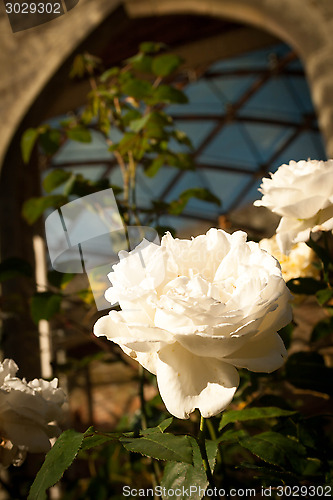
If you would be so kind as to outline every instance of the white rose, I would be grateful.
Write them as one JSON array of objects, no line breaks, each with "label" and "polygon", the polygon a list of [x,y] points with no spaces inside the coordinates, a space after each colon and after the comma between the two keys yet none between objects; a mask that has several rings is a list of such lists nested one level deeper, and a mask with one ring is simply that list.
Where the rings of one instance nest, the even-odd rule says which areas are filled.
[{"label": "white rose", "polygon": [[292,161],[279,167],[277,171],[268,178],[263,178],[260,190],[263,195],[262,199],[254,202],[254,206],[264,206],[282,217],[276,232],[278,245],[282,253],[288,254],[293,243],[308,241],[311,232],[333,230],[333,160],[323,161],[308,160],[298,162]]},{"label": "white rose", "polygon": [[292,279],[300,277],[311,277],[317,279],[320,277],[320,269],[315,264],[318,260],[313,250],[303,242],[298,243],[293,245],[289,254],[290,255],[286,255],[281,252],[277,244],[276,235],[269,239],[262,239],[259,243],[260,248],[266,251],[277,259],[281,266],[282,276],[286,282]]},{"label": "white rose", "polygon": [[240,381],[236,367],[244,367],[254,371],[270,372],[282,366],[286,353],[282,340],[276,332],[291,321],[290,295],[283,279],[278,262],[255,243],[246,241],[247,234],[239,231],[231,235],[221,230],[211,229],[207,233],[190,240],[175,239],[169,234],[163,237],[161,246],[144,241],[133,251],[120,253],[120,262],[114,266],[109,278],[113,286],[107,291],[106,296],[111,303],[118,301],[123,311],[112,311],[97,321],[94,328],[95,336],[105,336],[119,345],[128,354],[157,376],[158,387],[162,398],[169,412],[179,418],[187,418],[197,407],[205,418],[218,413],[228,406]]},{"label": "white rose", "polygon": [[49,423],[60,419],[62,415],[61,407],[65,400],[65,394],[58,386],[58,380],[54,379],[50,382],[40,379],[36,379],[30,382],[15,377],[18,367],[12,359],[5,359],[0,365],[0,435],[2,439],[0,458],[8,456],[15,451],[22,454],[27,451],[35,453],[46,452],[51,448],[49,438],[59,436],[60,430],[57,425]]}]

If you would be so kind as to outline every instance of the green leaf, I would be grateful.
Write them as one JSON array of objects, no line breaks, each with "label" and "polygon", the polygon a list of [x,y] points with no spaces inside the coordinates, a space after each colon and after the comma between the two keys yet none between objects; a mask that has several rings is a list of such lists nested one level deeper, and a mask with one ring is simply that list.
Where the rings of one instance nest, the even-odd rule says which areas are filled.
[{"label": "green leaf", "polygon": [[159,155],[152,161],[148,167],[149,168],[145,168],[144,172],[148,177],[152,177],[155,176],[160,169],[165,163],[165,155]]},{"label": "green leaf", "polygon": [[134,132],[139,132],[144,128],[151,117],[151,114],[149,113],[137,119],[133,120],[129,123],[129,128]]},{"label": "green leaf", "polygon": [[51,487],[60,480],[64,472],[73,462],[79,450],[83,440],[84,435],[73,430],[67,430],[59,437],[54,445],[47,454],[45,460],[32,485],[29,493],[28,500],[47,500],[46,490]]},{"label": "green leaf", "polygon": [[48,196],[28,199],[23,205],[22,214],[25,219],[29,224],[33,224],[44,212],[47,209],[52,207],[54,208],[58,208],[63,205],[68,201],[67,197],[62,195],[52,195]]},{"label": "green leaf", "polygon": [[244,438],[248,436],[248,432],[243,429],[236,430],[232,429],[230,429],[223,432],[222,436],[220,436],[217,440],[218,443],[235,443],[239,441],[239,439]]},{"label": "green leaf", "polygon": [[184,144],[190,148],[193,149],[193,145],[192,142],[185,132],[177,129],[172,132],[172,136],[176,139],[178,143],[183,144]]},{"label": "green leaf", "polygon": [[59,288],[64,289],[69,282],[76,276],[74,273],[61,273],[57,271],[53,270],[52,270],[47,273],[48,281],[52,286]]},{"label": "green leaf", "polygon": [[187,96],[181,91],[171,86],[167,85],[159,85],[154,91],[150,100],[152,104],[156,104],[160,103],[171,104],[173,103],[178,104],[184,104],[188,102]]},{"label": "green leaf", "polygon": [[194,197],[195,198],[212,203],[216,204],[216,205],[220,206],[221,204],[220,200],[208,190],[204,188],[191,188],[181,193],[181,194],[178,200],[176,200],[170,203],[169,213],[173,215],[179,215],[185,208],[189,200]]},{"label": "green leaf", "polygon": [[178,436],[168,433],[156,433],[148,433],[144,436],[132,439],[133,438],[121,438],[120,440],[126,449],[130,451],[140,453],[146,456],[162,460],[173,461],[178,461],[192,464],[192,448],[188,436]]},{"label": "green leaf", "polygon": [[324,338],[327,337],[333,333],[333,317],[328,317],[330,318],[326,318],[315,325],[311,335],[311,342],[315,342]]},{"label": "green leaf", "polygon": [[143,156],[149,147],[149,144],[147,139],[136,134],[132,132],[127,132],[129,133],[125,133],[118,145],[117,149],[122,156],[127,156],[130,150],[131,151],[135,160],[140,160]]},{"label": "green leaf", "polygon": [[45,191],[49,193],[67,181],[72,175],[72,173],[68,171],[66,171],[62,169],[54,169],[44,178],[43,183],[43,187]]},{"label": "green leaf", "polygon": [[179,56],[172,54],[161,54],[163,55],[156,56],[153,60],[151,67],[153,72],[156,76],[163,77],[169,76],[169,75],[179,68],[183,61]]},{"label": "green leaf", "polygon": [[298,278],[292,279],[287,282],[287,285],[291,292],[296,294],[315,295],[319,290],[326,289],[327,286],[325,282],[320,281],[313,278],[308,278]]},{"label": "green leaf", "polygon": [[102,445],[111,441],[120,440],[118,439],[124,435],[120,432],[116,433],[102,433],[93,429],[91,426],[84,434],[84,437],[80,451],[85,451],[92,448]]},{"label": "green leaf", "polygon": [[152,66],[153,58],[149,55],[143,53],[139,53],[134,56],[126,60],[127,63],[130,63],[135,70],[142,73],[151,73],[152,71]]},{"label": "green leaf", "polygon": [[45,153],[49,155],[54,155],[58,150],[61,144],[62,136],[61,132],[57,129],[47,128],[44,132],[40,134],[39,141],[40,144]]},{"label": "green leaf", "polygon": [[28,128],[23,134],[21,140],[21,151],[24,163],[28,163],[33,149],[36,142],[38,138],[40,132],[39,129],[32,128]]},{"label": "green leaf", "polygon": [[306,449],[297,441],[276,432],[269,431],[254,436],[239,440],[240,445],[245,448],[265,462],[287,469],[291,467],[298,469],[300,463],[306,456]]},{"label": "green leaf", "polygon": [[327,289],[320,290],[316,293],[316,297],[319,304],[322,305],[326,304],[333,296],[333,290],[329,288],[325,288]]},{"label": "green leaf", "polygon": [[55,314],[59,312],[62,299],[62,295],[49,292],[41,292],[36,294],[31,298],[30,310],[33,321],[37,324],[42,319],[48,320],[52,318]]},{"label": "green leaf", "polygon": [[141,431],[141,434],[144,435],[155,433],[162,433],[171,425],[173,421],[173,417],[171,417],[163,421],[156,427],[146,429]]},{"label": "green leaf", "polygon": [[[190,498],[193,500],[199,500],[203,497],[203,493],[208,485],[207,477],[203,467],[199,446],[194,438],[188,437],[193,451],[193,464],[168,462],[166,465],[161,483],[162,488],[169,493],[167,497],[163,496],[164,500],[186,500]],[[217,451],[217,443],[214,441],[206,440],[206,446],[207,454],[210,466],[213,472]],[[191,496],[188,495],[191,490]]]},{"label": "green leaf", "polygon": [[332,383],[333,377],[333,368],[325,366],[324,359],[320,354],[313,352],[299,352],[291,355],[287,360],[285,367],[286,379],[295,386],[303,389],[315,391],[333,395],[333,387]]},{"label": "green leaf", "polygon": [[148,81],[140,80],[135,78],[131,78],[122,85],[121,89],[123,93],[136,99],[143,99],[151,95],[152,89],[152,85]]},{"label": "green leaf", "polygon": [[219,426],[219,430],[220,430],[230,423],[270,418],[283,417],[293,415],[297,412],[285,410],[277,407],[253,407],[251,408],[247,408],[240,410],[230,410],[223,413],[221,421]]},{"label": "green leaf", "polygon": [[156,53],[160,51],[162,49],[167,47],[166,44],[159,42],[142,42],[139,46],[139,48],[140,52],[147,53]]},{"label": "green leaf", "polygon": [[87,143],[91,142],[92,138],[91,135],[90,130],[82,126],[77,126],[66,130],[67,137],[70,139],[78,142]]},{"label": "green leaf", "polygon": [[118,67],[113,67],[102,73],[102,75],[100,76],[100,80],[103,84],[104,83],[110,78],[119,74],[120,70]]},{"label": "green leaf", "polygon": [[0,263],[0,282],[2,282],[15,277],[20,276],[25,276],[31,278],[33,277],[33,269],[29,262],[23,259],[15,257],[10,258],[6,259]]}]

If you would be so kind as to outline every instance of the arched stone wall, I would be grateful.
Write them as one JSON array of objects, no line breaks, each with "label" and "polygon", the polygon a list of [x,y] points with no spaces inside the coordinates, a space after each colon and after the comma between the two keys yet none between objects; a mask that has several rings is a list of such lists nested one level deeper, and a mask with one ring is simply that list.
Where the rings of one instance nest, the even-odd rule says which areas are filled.
[{"label": "arched stone wall", "polygon": [[328,155],[333,156],[333,39],[331,35],[333,26],[333,0],[243,0],[165,0],[86,0],[80,0],[79,4],[68,13],[48,23],[35,28],[13,34],[1,2],[0,15],[0,37],[1,43],[0,64],[1,69],[0,88],[0,109],[2,121],[2,128],[0,136],[0,165],[10,141],[22,118],[43,88],[63,62],[88,35],[95,28],[113,11],[122,3],[131,17],[154,16],[189,13],[221,17],[254,25],[274,34],[291,45],[298,53],[303,61],[308,77],[321,128],[326,141]]},{"label": "arched stone wall", "polygon": [[333,157],[333,39],[332,35],[333,23],[333,2],[329,0],[210,0],[203,1],[199,0],[160,0],[156,1],[148,0],[127,0],[126,7],[131,16],[140,16],[191,13],[222,17],[232,20],[254,25],[276,35],[295,49],[302,60],[308,79],[320,126],[326,142],[327,155]]},{"label": "arched stone wall", "polygon": [[4,3],[0,2],[0,66],[1,70],[0,79],[0,110],[1,122],[0,145],[0,165],[2,164],[5,153],[9,143],[19,125],[29,108],[43,88],[57,70],[78,45],[94,29],[120,4],[122,0],[80,0],[79,4],[66,14],[45,24],[23,31],[12,33],[10,25],[4,9]]}]

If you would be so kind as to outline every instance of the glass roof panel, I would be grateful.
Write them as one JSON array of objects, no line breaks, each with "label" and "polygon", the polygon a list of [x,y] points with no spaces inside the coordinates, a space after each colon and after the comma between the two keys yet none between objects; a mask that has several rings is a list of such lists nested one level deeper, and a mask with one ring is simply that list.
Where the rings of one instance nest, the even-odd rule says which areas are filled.
[{"label": "glass roof panel", "polygon": [[247,170],[255,170],[261,157],[258,158],[257,152],[252,142],[248,141],[242,130],[242,125],[238,122],[234,122],[223,128],[221,132],[212,140],[199,157],[199,161],[203,163],[223,164],[225,161],[228,165],[241,166]]},{"label": "glass roof panel", "polygon": [[253,116],[257,117],[270,118],[274,117],[282,120],[286,120],[300,122],[302,117],[301,113],[296,102],[288,88],[283,77],[281,77],[268,80],[247,102],[242,108],[239,113],[239,116]]}]

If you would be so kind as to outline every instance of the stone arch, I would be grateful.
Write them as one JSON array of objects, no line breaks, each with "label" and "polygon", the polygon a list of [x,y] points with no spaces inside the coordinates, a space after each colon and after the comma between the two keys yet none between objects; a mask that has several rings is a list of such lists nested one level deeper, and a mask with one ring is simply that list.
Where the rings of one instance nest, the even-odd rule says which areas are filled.
[{"label": "stone arch", "polygon": [[211,0],[203,2],[199,0],[160,0],[156,2],[149,0],[129,0],[125,3],[131,16],[145,16],[149,15],[158,16],[169,14],[192,13],[220,17],[253,25],[272,33],[293,47],[302,60],[307,76],[321,129],[326,142],[326,148],[328,156],[333,156],[333,42],[331,34],[333,25],[333,3],[329,0],[282,0],[278,2],[274,0]]}]

